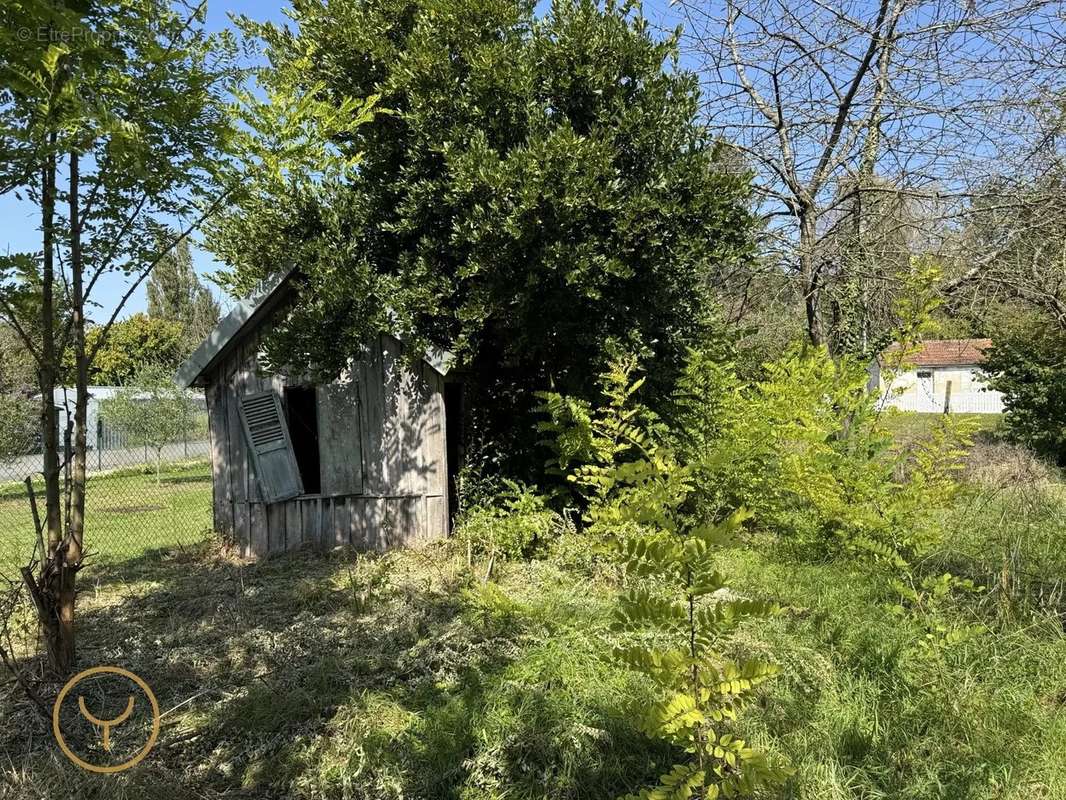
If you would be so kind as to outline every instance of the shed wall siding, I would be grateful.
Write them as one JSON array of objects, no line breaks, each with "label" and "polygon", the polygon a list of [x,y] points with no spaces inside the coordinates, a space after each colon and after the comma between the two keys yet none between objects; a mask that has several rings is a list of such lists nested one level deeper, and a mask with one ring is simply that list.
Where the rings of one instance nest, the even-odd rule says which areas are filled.
[{"label": "shed wall siding", "polygon": [[325,548],[346,544],[375,551],[440,538],[447,534],[447,478],[443,378],[423,361],[413,368],[404,361],[400,342],[386,334],[368,345],[338,381],[317,388],[322,493],[271,504],[263,502],[236,408],[242,395],[271,390],[281,395],[287,382],[286,376],[258,373],[258,337],[248,336],[216,370],[207,387],[214,494],[214,521],[216,529],[233,540],[247,558],[304,546]]}]

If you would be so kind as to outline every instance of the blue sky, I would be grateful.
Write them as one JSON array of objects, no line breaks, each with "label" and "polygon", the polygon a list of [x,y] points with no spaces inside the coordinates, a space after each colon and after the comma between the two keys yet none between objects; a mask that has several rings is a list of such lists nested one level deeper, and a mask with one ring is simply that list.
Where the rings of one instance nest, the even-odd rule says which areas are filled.
[{"label": "blue sky", "polygon": [[[40,240],[38,211],[32,206],[16,199],[12,193],[0,196],[0,252],[33,252],[40,249]],[[213,32],[230,26],[230,15],[244,15],[260,21],[284,21],[283,9],[289,4],[282,0],[215,0],[208,3],[207,28]],[[90,318],[107,318],[129,285],[120,273],[111,273],[100,280],[95,298],[100,307],[90,312]],[[211,255],[193,244],[194,266],[202,276],[218,268]],[[145,311],[147,302],[143,284],[126,305],[123,316]],[[653,21],[659,17],[655,10],[661,11],[668,6],[664,0],[649,0],[645,5],[645,14]],[[215,285],[205,281],[225,308],[231,301]],[[549,5],[547,0],[538,3],[538,11],[543,13]]]}]

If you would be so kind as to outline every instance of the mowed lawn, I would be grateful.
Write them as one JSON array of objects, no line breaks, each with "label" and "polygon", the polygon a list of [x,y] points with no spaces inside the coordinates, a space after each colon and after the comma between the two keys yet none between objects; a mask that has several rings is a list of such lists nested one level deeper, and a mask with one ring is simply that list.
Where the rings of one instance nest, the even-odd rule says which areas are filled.
[{"label": "mowed lawn", "polygon": [[[88,478],[87,484],[85,544],[92,560],[114,562],[138,557],[154,549],[198,542],[209,534],[211,525],[211,495],[210,466],[206,461],[166,465],[158,483],[154,471],[147,473],[140,469],[124,470]],[[18,483],[0,484],[0,574],[10,574],[11,569],[26,563],[34,547],[33,525],[25,486]],[[39,506],[43,513],[43,486],[35,485]]]},{"label": "mowed lawn", "polygon": [[[899,444],[906,445],[918,439],[928,437],[936,424],[945,418],[943,414],[900,411],[894,409],[885,413],[883,419],[886,426]],[[976,439],[991,440],[1003,436],[1003,414],[993,414],[963,413],[951,415],[952,421],[964,424]]]}]

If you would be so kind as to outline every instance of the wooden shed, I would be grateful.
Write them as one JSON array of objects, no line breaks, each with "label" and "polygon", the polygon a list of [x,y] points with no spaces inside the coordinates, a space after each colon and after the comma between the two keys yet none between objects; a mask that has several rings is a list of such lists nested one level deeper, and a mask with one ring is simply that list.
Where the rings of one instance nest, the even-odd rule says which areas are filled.
[{"label": "wooden shed", "polygon": [[445,352],[427,352],[417,361],[405,357],[401,340],[384,333],[353,354],[341,377],[327,384],[264,371],[260,364],[260,343],[291,292],[291,270],[230,311],[175,375],[178,384],[205,389],[211,445],[214,525],[217,531],[235,542],[246,557],[257,557],[306,545],[324,548],[347,544],[370,550],[414,544],[446,536],[449,523],[448,496],[449,477],[444,382],[450,359]]}]

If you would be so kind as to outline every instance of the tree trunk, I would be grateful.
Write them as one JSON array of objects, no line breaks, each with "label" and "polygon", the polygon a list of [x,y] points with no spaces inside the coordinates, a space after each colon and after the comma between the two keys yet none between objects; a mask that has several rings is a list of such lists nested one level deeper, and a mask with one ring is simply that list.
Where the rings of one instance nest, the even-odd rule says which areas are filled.
[{"label": "tree trunk", "polygon": [[43,471],[45,491],[45,527],[47,534],[47,551],[43,556],[39,587],[46,602],[40,615],[42,635],[49,663],[53,671],[61,676],[69,673],[74,663],[73,638],[66,633],[59,600],[71,579],[67,574],[62,519],[62,496],[60,480],[58,415],[53,401],[61,354],[56,352],[55,275],[54,257],[55,239],[56,163],[54,151],[56,136],[52,133],[42,175],[42,241],[41,362],[38,381],[42,399],[41,415],[43,450]]},{"label": "tree trunk", "polygon": [[815,223],[809,211],[801,212],[799,219],[800,248],[799,255],[800,272],[803,282],[808,336],[812,345],[821,346],[825,340],[820,313],[821,283],[820,268],[815,259],[816,232]]},{"label": "tree trunk", "polygon": [[42,360],[39,376],[42,405],[41,412],[43,451],[43,469],[46,497],[46,523],[48,552],[43,555],[52,556],[62,540],[58,415],[54,402],[56,384],[57,356],[55,351],[54,262],[54,226],[56,165],[54,157],[48,157],[42,175],[42,228],[43,236],[41,325],[42,329]]},{"label": "tree trunk", "polygon": [[81,565],[83,547],[86,473],[88,381],[88,366],[86,356],[84,306],[83,263],[79,201],[79,155],[71,151],[69,163],[70,251],[72,318],[76,390],[74,420],[74,435],[70,489],[71,501],[65,561],[59,595],[60,631],[64,649],[69,651],[70,662],[73,666],[75,651],[74,623],[76,595],[76,574]]}]

